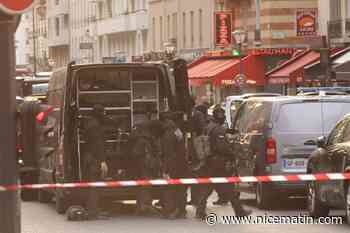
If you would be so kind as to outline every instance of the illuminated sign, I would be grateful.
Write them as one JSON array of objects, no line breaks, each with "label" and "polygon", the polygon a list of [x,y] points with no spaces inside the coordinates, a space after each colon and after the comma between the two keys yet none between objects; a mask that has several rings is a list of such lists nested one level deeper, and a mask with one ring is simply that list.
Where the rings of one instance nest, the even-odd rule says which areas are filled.
[{"label": "illuminated sign", "polygon": [[297,9],[296,14],[296,19],[297,23],[296,32],[297,36],[316,36],[317,34],[317,9]]},{"label": "illuminated sign", "polygon": [[232,13],[230,12],[215,12],[215,43],[216,47],[226,47],[230,46],[232,42],[232,38],[231,34],[232,30]]},{"label": "illuminated sign", "polygon": [[285,55],[292,55],[298,50],[295,48],[267,48],[263,49],[254,49],[250,50],[250,54],[252,55],[259,56],[274,55],[278,56]]}]

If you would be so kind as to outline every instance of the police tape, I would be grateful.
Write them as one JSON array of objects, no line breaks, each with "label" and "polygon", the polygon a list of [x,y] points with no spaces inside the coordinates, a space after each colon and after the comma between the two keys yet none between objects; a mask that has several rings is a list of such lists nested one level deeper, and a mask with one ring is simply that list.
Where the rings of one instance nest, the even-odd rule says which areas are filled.
[{"label": "police tape", "polygon": [[116,188],[127,187],[150,186],[186,185],[204,184],[245,183],[252,183],[283,182],[313,181],[350,180],[350,173],[321,173],[317,174],[307,174],[285,175],[259,176],[250,176],[220,177],[198,178],[165,179],[143,180],[110,181],[96,182],[61,183],[51,184],[32,184],[10,185],[0,185],[0,192],[9,191],[14,191],[22,189],[52,189],[75,188],[89,188],[93,187],[100,188]]}]

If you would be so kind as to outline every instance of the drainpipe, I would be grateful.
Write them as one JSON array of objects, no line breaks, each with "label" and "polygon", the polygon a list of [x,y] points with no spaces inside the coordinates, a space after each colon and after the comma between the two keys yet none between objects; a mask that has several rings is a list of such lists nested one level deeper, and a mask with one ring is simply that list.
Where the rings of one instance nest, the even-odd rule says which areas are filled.
[{"label": "drainpipe", "polygon": [[256,24],[254,40],[254,45],[256,46],[260,46],[261,44],[261,0],[255,0],[256,10]]}]

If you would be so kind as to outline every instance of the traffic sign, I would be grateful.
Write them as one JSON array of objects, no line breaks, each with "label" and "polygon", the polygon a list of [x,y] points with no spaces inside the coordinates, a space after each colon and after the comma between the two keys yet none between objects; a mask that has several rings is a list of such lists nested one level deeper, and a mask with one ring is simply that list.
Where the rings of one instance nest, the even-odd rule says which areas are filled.
[{"label": "traffic sign", "polygon": [[247,79],[246,75],[242,74],[237,74],[234,79],[235,81],[236,79],[236,81],[239,86],[242,86],[246,83]]},{"label": "traffic sign", "polygon": [[0,0],[0,11],[2,11],[8,14],[20,14],[30,9],[35,1],[36,0]]}]

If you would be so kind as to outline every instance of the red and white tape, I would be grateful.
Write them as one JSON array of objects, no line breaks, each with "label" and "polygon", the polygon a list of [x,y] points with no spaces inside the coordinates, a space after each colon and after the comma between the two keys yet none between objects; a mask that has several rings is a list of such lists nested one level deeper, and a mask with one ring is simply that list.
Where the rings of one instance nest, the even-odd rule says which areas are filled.
[{"label": "red and white tape", "polygon": [[9,191],[15,191],[21,189],[46,189],[79,188],[98,187],[113,188],[126,187],[149,186],[156,186],[179,185],[202,184],[234,183],[246,183],[269,182],[286,182],[309,181],[319,181],[342,180],[350,180],[350,173],[321,173],[319,174],[308,174],[286,175],[263,176],[227,177],[196,178],[171,179],[141,180],[119,181],[97,182],[70,183],[44,184],[32,184],[16,185],[0,186],[0,192]]}]

